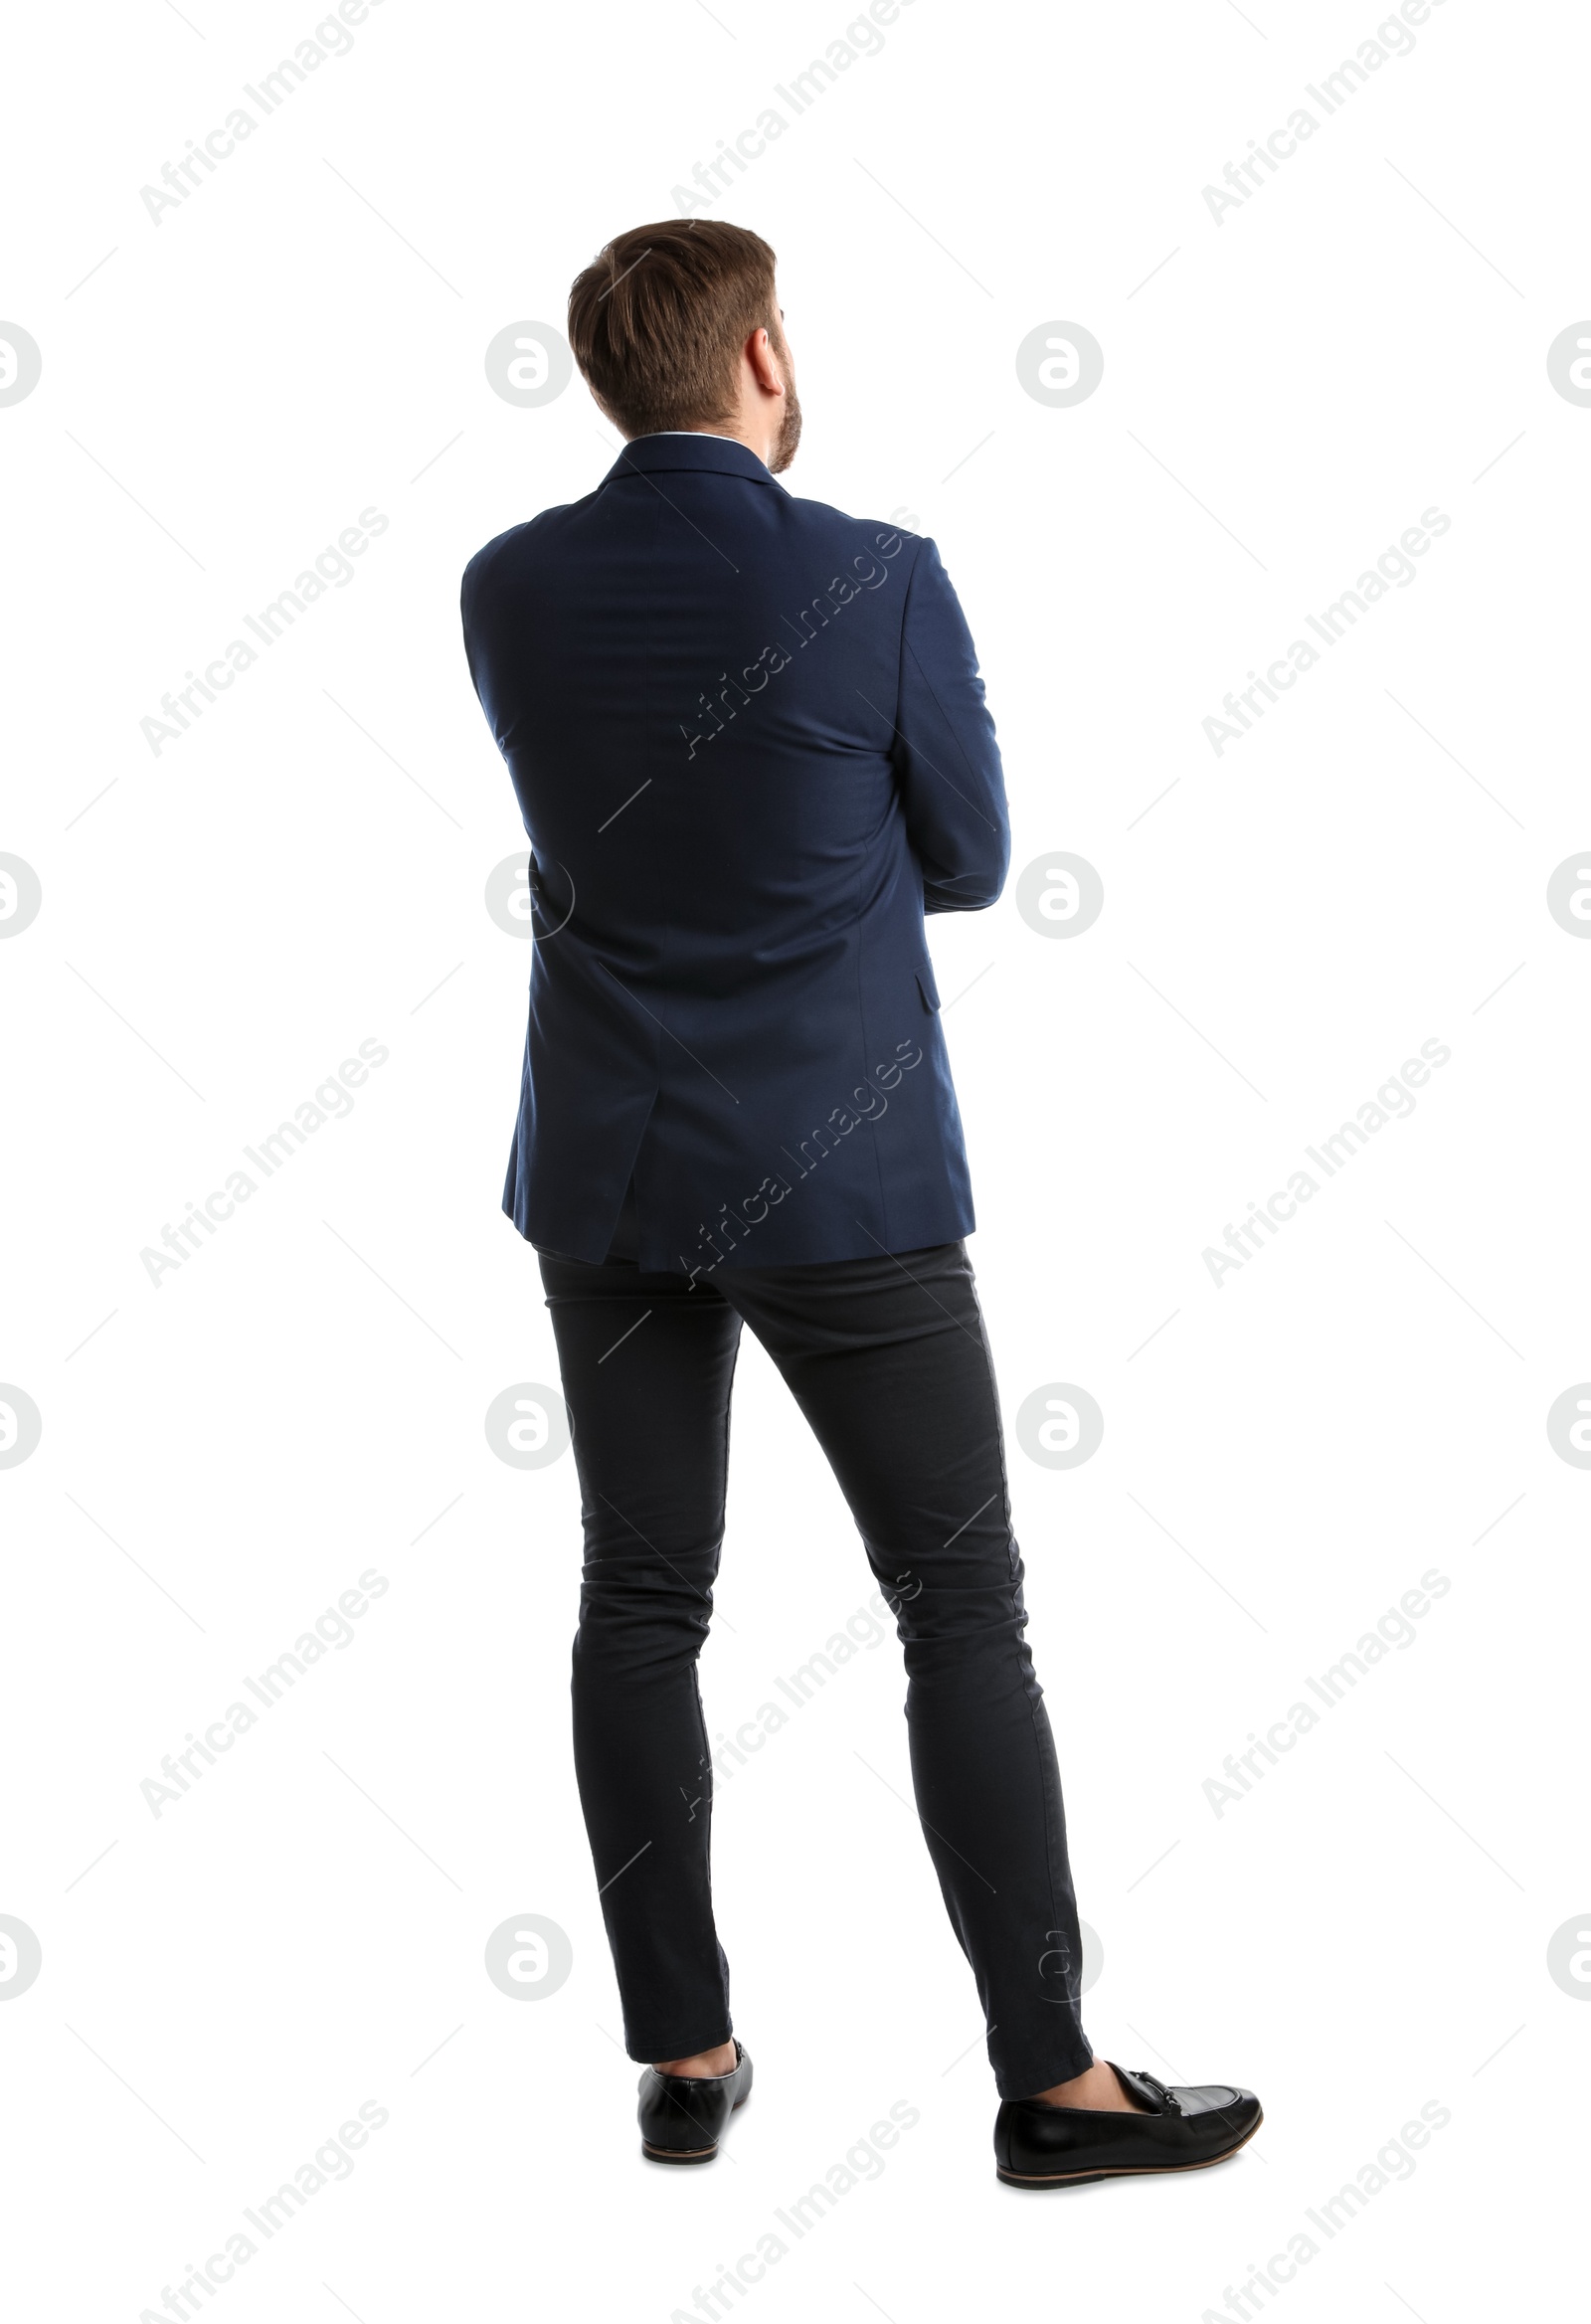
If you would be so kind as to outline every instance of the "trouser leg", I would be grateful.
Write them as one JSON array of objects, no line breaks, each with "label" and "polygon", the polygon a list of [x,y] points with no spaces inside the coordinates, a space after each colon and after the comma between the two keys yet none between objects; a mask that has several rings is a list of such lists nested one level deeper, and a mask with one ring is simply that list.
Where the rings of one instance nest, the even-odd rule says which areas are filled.
[{"label": "trouser leg", "polygon": [[542,1271],[554,1328],[582,1497],[585,1554],[572,1686],[577,1780],[619,1988],[628,2055],[650,2062],[698,2054],[730,2038],[728,1964],[716,1936],[710,1891],[711,1759],[695,1666],[706,1637],[723,1533],[730,1399],[741,1321],[715,1291],[677,1276],[543,1258]]},{"label": "trouser leg", "polygon": [[1022,1564],[1012,1528],[992,1366],[966,1249],[960,1245],[817,1267],[722,1271],[717,1286],[769,1349],[818,1438],[852,1511],[905,1649],[910,1756],[918,1809],[951,1922],[973,1970],[1000,2095],[1025,2096],[1079,2073],[1093,2060],[1080,2018],[1081,1944],[1054,1742],[1025,1637]]}]

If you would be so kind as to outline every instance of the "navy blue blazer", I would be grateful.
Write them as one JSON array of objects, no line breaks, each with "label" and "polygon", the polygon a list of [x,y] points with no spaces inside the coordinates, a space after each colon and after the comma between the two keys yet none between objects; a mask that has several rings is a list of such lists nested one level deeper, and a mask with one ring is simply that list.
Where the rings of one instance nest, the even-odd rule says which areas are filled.
[{"label": "navy blue blazer", "polygon": [[710,1277],[721,1267],[832,1261],[955,1241],[975,1224],[966,1155],[924,932],[924,912],[986,908],[1002,888],[1009,846],[1000,761],[968,626],[933,542],[788,493],[751,449],[725,437],[661,434],[630,442],[597,490],[497,536],[467,565],[460,594],[465,649],[477,696],[510,772],[530,839],[534,944],[521,1099],[502,1207],[535,1245],[593,1263],[605,1259],[632,1176],[641,1265]]}]

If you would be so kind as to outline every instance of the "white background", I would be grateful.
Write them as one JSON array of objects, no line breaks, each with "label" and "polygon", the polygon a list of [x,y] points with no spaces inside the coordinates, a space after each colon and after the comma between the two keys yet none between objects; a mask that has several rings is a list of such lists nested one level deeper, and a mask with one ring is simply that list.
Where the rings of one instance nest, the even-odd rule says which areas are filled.
[{"label": "white background", "polygon": [[[497,1208],[518,1085],[529,950],[492,924],[482,887],[523,835],[458,644],[457,577],[485,538],[596,483],[614,451],[582,385],[531,411],[491,393],[482,353],[505,323],[562,320],[569,281],[611,233],[679,210],[675,189],[845,29],[842,6],[683,0],[583,11],[392,0],[157,226],[138,195],[314,28],[313,7],[133,0],[35,13],[13,29],[2,313],[43,348],[40,386],[0,414],[9,690],[0,844],[38,872],[44,907],[0,955],[9,1127],[0,1373],[40,1407],[41,1445],[0,1477],[7,1833],[0,1906],[38,1934],[43,1972],[0,2010],[1,2142],[18,2315],[135,2319],[371,2098],[391,2120],[207,2305],[225,2318],[669,2317],[903,2098],[922,2119],[736,2307],[912,2324],[983,2308],[1198,2319],[1434,2098],[1453,2119],[1267,2306],[1452,2324],[1556,2297],[1591,2016],[1547,1974],[1549,1938],[1591,1903],[1583,1789],[1586,1474],[1548,1444],[1547,1407],[1586,1375],[1585,944],[1547,914],[1547,877],[1586,837],[1584,540],[1591,417],[1549,383],[1546,348],[1586,313],[1586,23],[1570,6],[1451,0],[1330,118],[1303,92],[1375,31],[1374,7],[1194,0],[1055,11],[918,0],[714,205],[773,242],[807,424],[791,488],[936,537],[977,638],[1013,802],[1013,887],[991,912],[931,926],[982,1224],[972,1244],[1008,1420],[1034,1387],[1075,1381],[1104,1408],[1103,1447],[1073,1471],[1010,1456],[1038,1667],[1059,1740],[1081,1910],[1104,1948],[1086,2016],[1100,2056],[1261,2091],[1267,2124],[1222,2171],[1038,2199],[995,2183],[979,2014],[910,1810],[898,1646],[863,1651],[718,1797],[715,1887],[758,2091],[710,2171],[646,2168],[569,1756],[567,1679],[580,1550],[573,1461],[517,1472],[493,1457],[481,1422],[501,1388],[557,1376],[533,1256]],[[745,1720],[868,1596],[861,1544],[776,1374],[747,1337],[718,1626],[701,1668],[711,1726]],[[357,1100],[157,1290],[138,1257],[367,1037],[392,1052]],[[391,519],[355,570],[157,759],[138,725],[370,505]],[[157,1819],[138,1788],[371,1566],[391,1584],[339,1650]],[[1251,733],[1216,758],[1200,726],[1432,505],[1452,528]],[[1430,1038],[1452,1061],[1264,1250],[1216,1286],[1201,1255]],[[1433,1566],[1452,1589],[1320,1726],[1218,1818],[1201,1787]],[[1107,904],[1085,937],[1046,942],[1015,911],[1014,872],[1059,847],[1098,867]],[[569,1932],[575,1969],[556,1995],[512,2002],[483,1973],[487,1934],[528,1912]],[[1023,393],[1014,350],[1056,318],[1100,339],[1104,384],[1071,410]],[[1200,190],[1305,103],[1320,131],[1217,225]]]}]

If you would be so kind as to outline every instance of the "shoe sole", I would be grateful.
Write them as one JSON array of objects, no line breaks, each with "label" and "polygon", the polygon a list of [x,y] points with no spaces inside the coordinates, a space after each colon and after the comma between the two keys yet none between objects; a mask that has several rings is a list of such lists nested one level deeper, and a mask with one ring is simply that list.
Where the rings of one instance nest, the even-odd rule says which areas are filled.
[{"label": "shoe sole", "polygon": [[1220,2164],[1241,2150],[1265,2120],[1262,2112],[1245,2135],[1219,2154],[1194,2163],[1169,2163],[1157,2166],[1140,2166],[1108,2167],[1086,2172],[1040,2176],[1017,2175],[996,2164],[996,2176],[1004,2184],[1030,2191],[1040,2191],[1058,2187],[1090,2184],[1117,2177],[1173,2175]]},{"label": "shoe sole", "polygon": [[[717,2156],[718,2142],[699,2150],[665,2150],[654,2147],[643,2139],[641,2145],[642,2156],[654,2162],[678,2165],[694,2165],[709,2162]],[[749,2090],[732,2105],[732,2114],[746,2104],[750,2094]]]}]

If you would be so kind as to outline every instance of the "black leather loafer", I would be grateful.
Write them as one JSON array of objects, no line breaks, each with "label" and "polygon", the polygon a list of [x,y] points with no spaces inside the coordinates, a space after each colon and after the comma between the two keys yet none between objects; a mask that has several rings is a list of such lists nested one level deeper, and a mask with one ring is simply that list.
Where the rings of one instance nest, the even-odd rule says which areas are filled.
[{"label": "black leather loafer", "polygon": [[736,2067],[719,2077],[691,2077],[662,2074],[648,2064],[640,2078],[638,2114],[643,2155],[658,2163],[699,2164],[714,2159],[720,2137],[732,2114],[751,2094],[753,2063],[740,2042],[735,2040]]},{"label": "black leather loafer", "polygon": [[993,2132],[997,2177],[1010,2186],[1034,2189],[1086,2184],[1110,2177],[1166,2173],[1201,2168],[1222,2161],[1248,2141],[1264,2117],[1255,2093],[1232,2085],[1167,2086],[1148,2072],[1127,2070],[1108,2060],[1124,2089],[1145,2111],[1114,2111],[1059,2107],[1031,2100],[1005,2100],[999,2107]]}]

